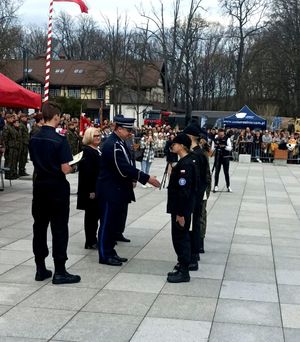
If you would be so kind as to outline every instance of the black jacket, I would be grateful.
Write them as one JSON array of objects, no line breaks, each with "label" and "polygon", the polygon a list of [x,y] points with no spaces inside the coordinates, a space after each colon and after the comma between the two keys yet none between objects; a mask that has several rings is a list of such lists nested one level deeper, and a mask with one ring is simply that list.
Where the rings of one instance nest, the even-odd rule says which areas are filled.
[{"label": "black jacket", "polygon": [[179,160],[177,164],[173,167],[168,187],[168,191],[167,212],[173,214],[177,215],[182,216],[190,215],[194,209],[195,197],[197,190],[197,161],[192,153],[190,153]]},{"label": "black jacket", "polygon": [[89,197],[91,193],[96,193],[96,183],[97,179],[101,166],[101,156],[99,151],[89,146],[84,146],[83,151],[83,156],[78,166],[79,173],[78,176],[78,181],[77,204],[77,209],[85,210],[89,206],[89,202],[91,201]]}]

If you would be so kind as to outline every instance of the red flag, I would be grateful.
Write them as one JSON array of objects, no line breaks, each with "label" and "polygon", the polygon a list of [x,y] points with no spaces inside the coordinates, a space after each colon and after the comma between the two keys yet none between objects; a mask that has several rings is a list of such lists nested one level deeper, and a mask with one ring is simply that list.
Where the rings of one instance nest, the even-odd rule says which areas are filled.
[{"label": "red flag", "polygon": [[86,4],[85,4],[83,0],[55,0],[53,1],[60,2],[72,2],[77,3],[80,7],[82,13],[88,13],[88,8]]}]

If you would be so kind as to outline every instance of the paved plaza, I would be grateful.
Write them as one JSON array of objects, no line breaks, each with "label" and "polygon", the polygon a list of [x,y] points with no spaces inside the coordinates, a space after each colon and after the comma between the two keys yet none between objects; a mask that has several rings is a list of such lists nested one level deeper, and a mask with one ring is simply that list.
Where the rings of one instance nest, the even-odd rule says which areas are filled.
[{"label": "paved plaza", "polygon": [[[208,230],[205,242],[206,253],[201,256],[199,271],[191,272],[191,283],[171,284],[166,282],[166,275],[173,267],[176,261],[170,238],[170,217],[166,212],[166,190],[136,187],[137,202],[130,205],[125,235],[132,240],[130,244],[120,242],[117,247],[118,254],[130,260],[120,268],[98,264],[98,252],[84,249],[83,212],[76,209],[77,174],[68,175],[71,186],[70,238],[68,251],[69,257],[67,264],[69,271],[81,275],[82,281],[77,284],[54,286],[50,280],[39,282],[34,281],[35,267],[32,253],[31,180],[24,178],[13,182],[11,188],[6,180],[6,190],[0,193],[0,341],[37,342],[41,341],[158,342],[300,342],[300,165],[276,166],[269,164],[241,164],[232,162],[230,167],[233,193],[225,193],[223,173],[221,173],[220,193],[212,194],[208,202]],[[152,167],[152,174],[162,177],[165,165],[164,159],[156,159]],[[53,270],[52,258],[48,256],[46,265]]]}]

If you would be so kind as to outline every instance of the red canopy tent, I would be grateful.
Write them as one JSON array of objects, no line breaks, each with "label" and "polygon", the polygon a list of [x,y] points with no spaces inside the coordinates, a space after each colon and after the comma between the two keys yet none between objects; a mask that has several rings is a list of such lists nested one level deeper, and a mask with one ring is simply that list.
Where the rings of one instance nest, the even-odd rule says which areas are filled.
[{"label": "red canopy tent", "polygon": [[0,106],[7,107],[28,108],[37,109],[41,109],[41,95],[26,89],[0,73]]}]

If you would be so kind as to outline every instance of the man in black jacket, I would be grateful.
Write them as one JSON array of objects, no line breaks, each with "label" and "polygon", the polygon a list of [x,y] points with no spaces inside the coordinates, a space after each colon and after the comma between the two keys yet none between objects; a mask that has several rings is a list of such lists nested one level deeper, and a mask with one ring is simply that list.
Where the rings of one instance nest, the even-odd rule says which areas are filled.
[{"label": "man in black jacket", "polygon": [[[132,155],[125,141],[132,137],[133,124],[135,119],[126,118],[122,115],[118,115],[114,117],[115,128],[113,133],[107,138],[102,147],[102,164],[97,182],[97,186],[96,195],[100,204],[100,226],[98,234],[99,262],[113,266],[120,266],[128,259],[119,257],[114,248],[116,241],[124,241],[123,231],[124,232],[127,217],[128,205],[131,201],[135,201],[134,188],[137,182],[144,184],[148,183],[159,188],[160,182],[154,177],[146,174],[135,167]],[[122,236],[115,236],[118,232]]]}]

